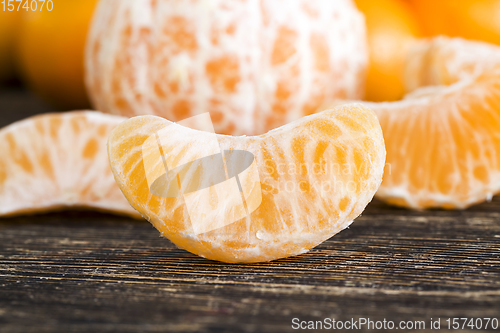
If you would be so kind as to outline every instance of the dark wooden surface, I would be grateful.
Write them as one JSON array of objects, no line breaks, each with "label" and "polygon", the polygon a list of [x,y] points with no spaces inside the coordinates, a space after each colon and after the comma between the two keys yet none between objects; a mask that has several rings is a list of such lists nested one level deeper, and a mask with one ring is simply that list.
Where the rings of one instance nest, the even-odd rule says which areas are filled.
[{"label": "dark wooden surface", "polygon": [[[429,331],[429,319],[441,318],[442,329],[446,318],[461,317],[500,317],[500,199],[496,196],[492,202],[480,204],[464,211],[436,211],[418,212],[394,208],[376,201],[347,229],[306,254],[269,263],[246,265],[229,265],[200,258],[177,248],[164,238],[147,222],[93,212],[75,211],[0,219],[0,332],[291,332],[293,318],[304,320],[321,320],[326,317],[344,320],[363,317],[375,320],[409,321],[424,320]],[[0,125],[4,125],[32,114],[51,110],[30,94],[17,90],[0,92]]]}]

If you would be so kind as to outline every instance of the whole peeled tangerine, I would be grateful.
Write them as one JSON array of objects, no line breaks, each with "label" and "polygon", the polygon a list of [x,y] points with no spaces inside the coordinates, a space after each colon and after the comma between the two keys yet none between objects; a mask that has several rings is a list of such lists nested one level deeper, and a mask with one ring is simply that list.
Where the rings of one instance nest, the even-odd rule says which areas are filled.
[{"label": "whole peeled tangerine", "polygon": [[[109,138],[108,151],[112,171],[120,188],[129,202],[165,236],[180,247],[205,258],[227,262],[254,262],[267,261],[304,253],[347,227],[364,209],[373,197],[381,182],[385,160],[385,148],[381,128],[375,115],[370,109],[354,103],[306,117],[259,136],[239,137],[214,134],[213,127],[201,131],[196,124],[174,123],[156,116],[142,116],[129,119],[114,129]],[[187,119],[199,124],[211,124],[207,113]]]},{"label": "whole peeled tangerine", "polygon": [[104,112],[128,116],[152,114],[176,121],[209,111],[217,133],[237,135],[243,134],[250,135],[260,134],[317,111],[320,106],[339,98],[360,99],[363,94],[368,54],[366,43],[364,19],[351,0],[248,0],[244,1],[224,0],[215,1],[197,0],[164,0],[150,1],[102,0],[97,7],[87,42],[85,62],[86,70],[86,86],[95,108]]}]

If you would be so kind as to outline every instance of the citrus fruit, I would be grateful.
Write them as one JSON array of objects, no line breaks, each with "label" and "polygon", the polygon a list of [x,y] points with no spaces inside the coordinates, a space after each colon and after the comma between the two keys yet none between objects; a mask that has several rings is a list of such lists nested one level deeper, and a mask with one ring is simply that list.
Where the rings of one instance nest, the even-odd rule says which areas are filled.
[{"label": "citrus fruit", "polygon": [[126,118],[108,115],[96,112],[83,111],[60,114],[50,114],[32,117],[12,124],[0,130],[0,150],[2,154],[0,161],[0,216],[27,213],[41,212],[60,208],[76,206],[116,212],[136,216],[140,216],[128,203],[116,184],[109,166],[106,149],[107,138],[112,129]]},{"label": "citrus fruit", "polygon": [[15,60],[15,40],[20,14],[15,11],[4,11],[0,9],[0,82],[11,78],[14,76]]},{"label": "citrus fruit", "polygon": [[459,1],[447,0],[434,1],[430,0],[409,0],[415,12],[424,31],[429,36],[440,35],[444,35],[484,41],[497,44],[500,44],[500,26],[498,16],[500,9],[500,0],[461,0]]},{"label": "citrus fruit", "polygon": [[421,35],[419,24],[414,14],[406,3],[400,0],[356,0],[356,4],[361,12],[365,15],[370,56],[366,88],[365,100],[374,101],[392,101],[401,99],[404,94],[404,88],[402,77],[406,53],[414,40]]},{"label": "citrus fruit", "polygon": [[[52,12],[44,8],[33,11],[23,11],[22,19],[19,25],[19,31],[17,40],[20,70],[28,84],[43,98],[61,110],[88,108],[89,104],[84,83],[83,65],[84,49],[87,32],[92,13],[97,0],[78,1],[54,1]],[[38,6],[42,6],[42,2],[38,2]]]},{"label": "citrus fruit", "polygon": [[406,86],[410,93],[401,101],[382,103],[367,103],[376,113],[380,121],[386,142],[388,168],[385,173],[383,182],[378,192],[378,197],[398,205],[416,208],[442,207],[447,208],[464,208],[472,204],[488,199],[500,190],[500,48],[490,44],[443,37],[421,42],[410,51],[406,71]]},{"label": "citrus fruit", "polygon": [[362,16],[350,0],[289,1],[285,0],[253,0],[243,1],[223,0],[214,2],[199,0],[184,1],[164,0],[136,3],[132,1],[102,0],[97,7],[86,48],[86,84],[94,107],[102,111],[127,116],[152,114],[176,121],[209,111],[217,133],[254,135],[262,133],[314,112],[325,102],[340,98],[361,98],[363,93],[367,60],[365,29]]},{"label": "citrus fruit", "polygon": [[[381,181],[385,158],[385,149],[381,129],[374,113],[358,103],[336,108],[305,117],[259,136],[225,136],[188,128],[156,116],[142,116],[131,118],[114,129],[109,138],[108,151],[112,171],[119,186],[133,207],[149,220],[162,234],[180,247],[205,258],[227,262],[261,262],[303,253],[347,227],[363,210],[371,200]],[[224,182],[213,182],[211,186],[194,191],[189,187],[200,185],[215,170],[224,176]],[[252,157],[243,163],[245,167],[234,167],[234,155]],[[157,181],[166,193],[176,187],[182,195],[158,195]],[[226,162],[215,165],[217,154],[206,156],[220,149]],[[185,161],[203,161],[194,166]],[[206,225],[213,216],[216,225]],[[241,191],[234,190],[235,178]],[[163,154],[154,154],[154,147]],[[218,147],[210,146],[214,139]]]}]

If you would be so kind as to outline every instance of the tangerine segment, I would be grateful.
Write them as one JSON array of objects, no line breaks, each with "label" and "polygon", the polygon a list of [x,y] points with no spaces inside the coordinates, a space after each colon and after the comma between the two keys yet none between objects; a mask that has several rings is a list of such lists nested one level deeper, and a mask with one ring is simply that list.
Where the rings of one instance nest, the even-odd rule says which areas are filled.
[{"label": "tangerine segment", "polygon": [[500,48],[488,44],[460,39],[437,38],[423,42],[409,53],[407,66],[406,88],[413,91],[400,101],[391,103],[365,103],[377,113],[386,141],[388,167],[377,196],[393,204],[415,208],[464,208],[472,204],[488,199],[500,190]]},{"label": "tangerine segment", "polygon": [[0,150],[2,154],[0,161],[0,216],[47,211],[53,209],[75,206],[87,207],[107,211],[111,211],[138,217],[140,216],[126,201],[115,182],[109,166],[105,145],[106,139],[113,128],[126,119],[122,117],[107,115],[97,112],[84,111],[36,116],[12,124],[0,130]]},{"label": "tangerine segment", "polygon": [[[221,151],[245,151],[253,154],[260,184],[260,195],[250,192],[259,186],[253,186],[247,175],[252,174],[252,170],[239,174],[247,206],[247,214],[242,218],[216,229],[205,232],[197,232],[200,220],[192,221],[207,212],[213,213],[216,206],[222,212],[236,199],[211,188],[174,197],[161,197],[153,195],[150,191],[143,161],[143,143],[160,130],[164,135],[160,141],[165,160],[195,160],[207,155],[206,143],[211,141],[213,133],[198,131],[177,125],[170,131],[161,131],[172,123],[162,118],[154,116],[139,116],[120,124],[110,135],[108,145],[109,159],[116,181],[130,203],[164,235],[180,247],[205,258],[227,262],[262,262],[303,253],[347,227],[363,210],[371,200],[381,182],[385,158],[385,149],[381,129],[374,113],[358,103],[339,107],[306,117],[259,136],[241,137],[216,135]],[[196,216],[190,215],[186,200],[197,203]],[[147,168],[154,171],[154,166],[148,155]],[[200,174],[209,173],[199,162]],[[178,185],[185,181],[177,177]],[[229,165],[227,174],[233,173]],[[229,218],[221,214],[220,219]]]}]

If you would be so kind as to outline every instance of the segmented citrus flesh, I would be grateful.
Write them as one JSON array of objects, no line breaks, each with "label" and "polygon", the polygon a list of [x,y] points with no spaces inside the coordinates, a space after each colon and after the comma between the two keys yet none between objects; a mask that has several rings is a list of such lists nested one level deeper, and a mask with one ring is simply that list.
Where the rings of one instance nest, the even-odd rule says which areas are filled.
[{"label": "segmented citrus flesh", "polygon": [[153,114],[175,121],[209,111],[217,133],[254,135],[263,133],[316,111],[324,103],[339,98],[362,98],[368,54],[366,44],[364,19],[350,0],[296,0],[252,0],[240,1],[228,0],[214,1],[192,0],[188,1],[162,0],[143,2],[116,0],[102,0],[98,6],[89,35],[86,52],[86,84],[95,108],[101,111],[128,116]]},{"label": "segmented citrus flesh", "polygon": [[442,37],[422,42],[409,53],[406,68],[406,89],[411,92],[403,100],[389,103],[364,103],[376,112],[383,130],[387,149],[387,165],[384,180],[377,194],[380,198],[396,205],[417,208],[441,207],[446,208],[463,208],[490,198],[500,190],[500,48],[489,44]]},{"label": "segmented citrus flesh", "polygon": [[27,213],[41,212],[68,207],[85,207],[125,214],[140,217],[126,200],[116,184],[110,169],[106,149],[107,138],[112,129],[127,118],[88,111],[41,115],[29,118],[12,124],[0,130],[0,150],[2,154],[0,161],[0,216]]},{"label": "segmented citrus flesh", "polygon": [[[169,197],[152,194],[153,178],[149,179],[149,170],[157,175],[174,169],[164,168],[162,172],[156,172],[166,165],[197,160],[206,155],[212,138],[215,134],[195,130],[175,124],[156,116],[142,116],[131,118],[114,129],[109,138],[108,149],[111,167],[120,188],[133,207],[149,220],[161,233],[182,248],[206,258],[228,262],[253,262],[266,261],[303,253],[347,227],[364,209],[371,200],[381,182],[385,158],[385,149],[381,129],[374,113],[359,103],[336,108],[306,117],[259,136],[216,136],[220,150],[225,152],[228,178],[231,174],[228,158],[230,152],[246,152],[254,156],[253,162],[260,181],[254,182],[249,176],[252,172],[241,172],[238,176],[242,188],[249,189],[244,193],[248,214],[219,228],[207,228],[198,217],[209,212],[219,214],[218,221],[230,218],[221,213],[241,194],[232,195],[217,190],[214,185],[206,189]],[[209,172],[207,164],[202,164],[187,178],[192,184]],[[152,159],[148,149],[157,144],[163,154]],[[184,182],[178,173],[167,186],[175,186]],[[195,210],[188,208],[194,203]]]}]

